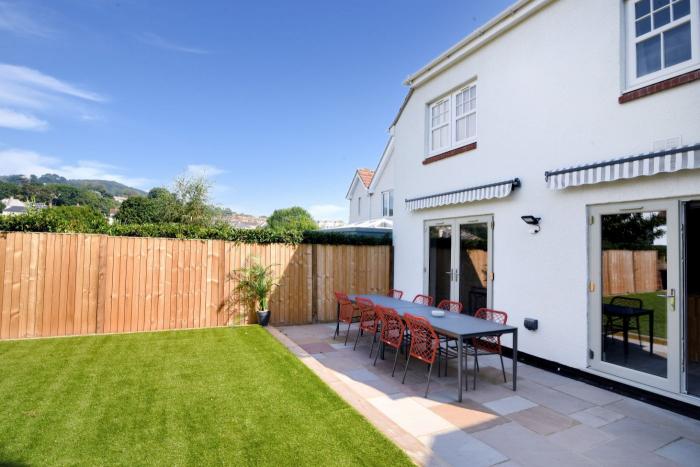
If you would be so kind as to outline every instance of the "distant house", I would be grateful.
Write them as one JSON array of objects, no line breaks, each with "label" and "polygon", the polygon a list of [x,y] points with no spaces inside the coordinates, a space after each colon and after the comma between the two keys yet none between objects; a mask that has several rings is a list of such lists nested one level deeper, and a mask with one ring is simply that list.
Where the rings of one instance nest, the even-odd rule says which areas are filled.
[{"label": "distant house", "polygon": [[23,214],[27,213],[28,209],[32,209],[39,210],[44,209],[48,207],[45,203],[39,203],[25,202],[11,197],[1,200],[5,207],[1,215],[14,215]]},{"label": "distant house", "polygon": [[117,202],[121,204],[123,202],[128,199],[128,196],[113,196],[113,199]]},{"label": "distant house", "polygon": [[394,214],[394,187],[392,158],[394,147],[394,139],[392,134],[375,170],[365,168],[357,169],[346,195],[349,205],[349,226],[379,219],[385,219],[384,225],[389,225]]}]

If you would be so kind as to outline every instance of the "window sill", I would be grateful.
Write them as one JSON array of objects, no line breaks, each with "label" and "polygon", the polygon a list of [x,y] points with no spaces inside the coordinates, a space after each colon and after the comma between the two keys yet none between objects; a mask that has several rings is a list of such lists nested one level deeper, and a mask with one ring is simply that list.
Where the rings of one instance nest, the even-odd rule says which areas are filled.
[{"label": "window sill", "polygon": [[624,93],[618,98],[618,102],[621,104],[663,91],[674,88],[693,81],[700,80],[700,68],[669,78],[665,79],[649,85]]},{"label": "window sill", "polygon": [[477,148],[477,142],[472,142],[472,143],[441,153],[425,158],[422,163],[425,165],[445,159],[466,152],[473,150]]}]

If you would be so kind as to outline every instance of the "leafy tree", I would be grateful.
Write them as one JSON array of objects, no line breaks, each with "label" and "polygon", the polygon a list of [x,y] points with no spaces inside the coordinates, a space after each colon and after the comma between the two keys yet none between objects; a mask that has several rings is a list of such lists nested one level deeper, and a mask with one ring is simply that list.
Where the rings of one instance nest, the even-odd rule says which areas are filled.
[{"label": "leafy tree", "polygon": [[666,215],[662,212],[656,213],[632,213],[608,215],[602,217],[602,236],[604,249],[630,249],[634,250],[645,249],[649,249],[654,246],[654,241],[665,234]]},{"label": "leafy tree", "polygon": [[212,207],[208,203],[211,184],[205,176],[188,176],[184,175],[179,177],[175,181],[175,187],[174,191],[176,198],[182,206],[180,221],[182,223],[194,225],[207,225],[211,224],[213,213]]},{"label": "leafy tree", "polygon": [[268,227],[275,230],[282,230],[303,231],[314,230],[318,229],[318,225],[309,213],[304,209],[298,206],[288,208],[275,210],[268,219]]},{"label": "leafy tree", "polygon": [[142,224],[159,223],[159,218],[158,205],[152,199],[141,196],[135,196],[123,201],[116,216],[116,220],[123,224]]},{"label": "leafy tree", "polygon": [[159,217],[158,222],[165,222],[167,223],[179,221],[182,210],[182,206],[177,199],[175,195],[165,188],[161,187],[157,187],[150,190],[147,196],[148,198],[152,202],[159,213]]}]

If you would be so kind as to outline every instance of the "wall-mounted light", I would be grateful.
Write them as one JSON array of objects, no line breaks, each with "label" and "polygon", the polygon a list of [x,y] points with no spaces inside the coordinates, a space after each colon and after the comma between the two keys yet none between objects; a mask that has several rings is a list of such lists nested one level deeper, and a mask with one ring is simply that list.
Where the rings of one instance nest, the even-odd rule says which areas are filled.
[{"label": "wall-mounted light", "polygon": [[529,215],[524,215],[526,216],[521,216],[521,219],[527,224],[533,226],[533,228],[529,231],[533,234],[539,233],[540,229],[539,223],[541,219],[542,218]]}]

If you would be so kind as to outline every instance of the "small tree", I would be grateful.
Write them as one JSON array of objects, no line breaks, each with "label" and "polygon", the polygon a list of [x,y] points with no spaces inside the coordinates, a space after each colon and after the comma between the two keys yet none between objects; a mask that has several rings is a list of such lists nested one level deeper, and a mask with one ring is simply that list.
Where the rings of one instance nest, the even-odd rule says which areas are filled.
[{"label": "small tree", "polygon": [[188,176],[184,175],[179,177],[175,180],[174,192],[177,200],[182,206],[181,216],[180,221],[183,223],[197,225],[207,225],[211,223],[212,215],[212,210],[208,203],[211,184],[209,180],[204,176]]},{"label": "small tree", "polygon": [[275,210],[267,221],[268,227],[269,227],[275,230],[282,230],[305,231],[318,229],[318,225],[309,213],[304,209],[297,206],[288,208]]},{"label": "small tree", "polygon": [[252,257],[248,261],[248,265],[240,269],[231,271],[227,277],[228,280],[234,281],[235,285],[232,293],[227,302],[230,307],[237,304],[242,304],[251,311],[268,311],[268,301],[273,288],[276,284],[274,276],[272,271],[273,265],[263,266],[257,258]]}]

